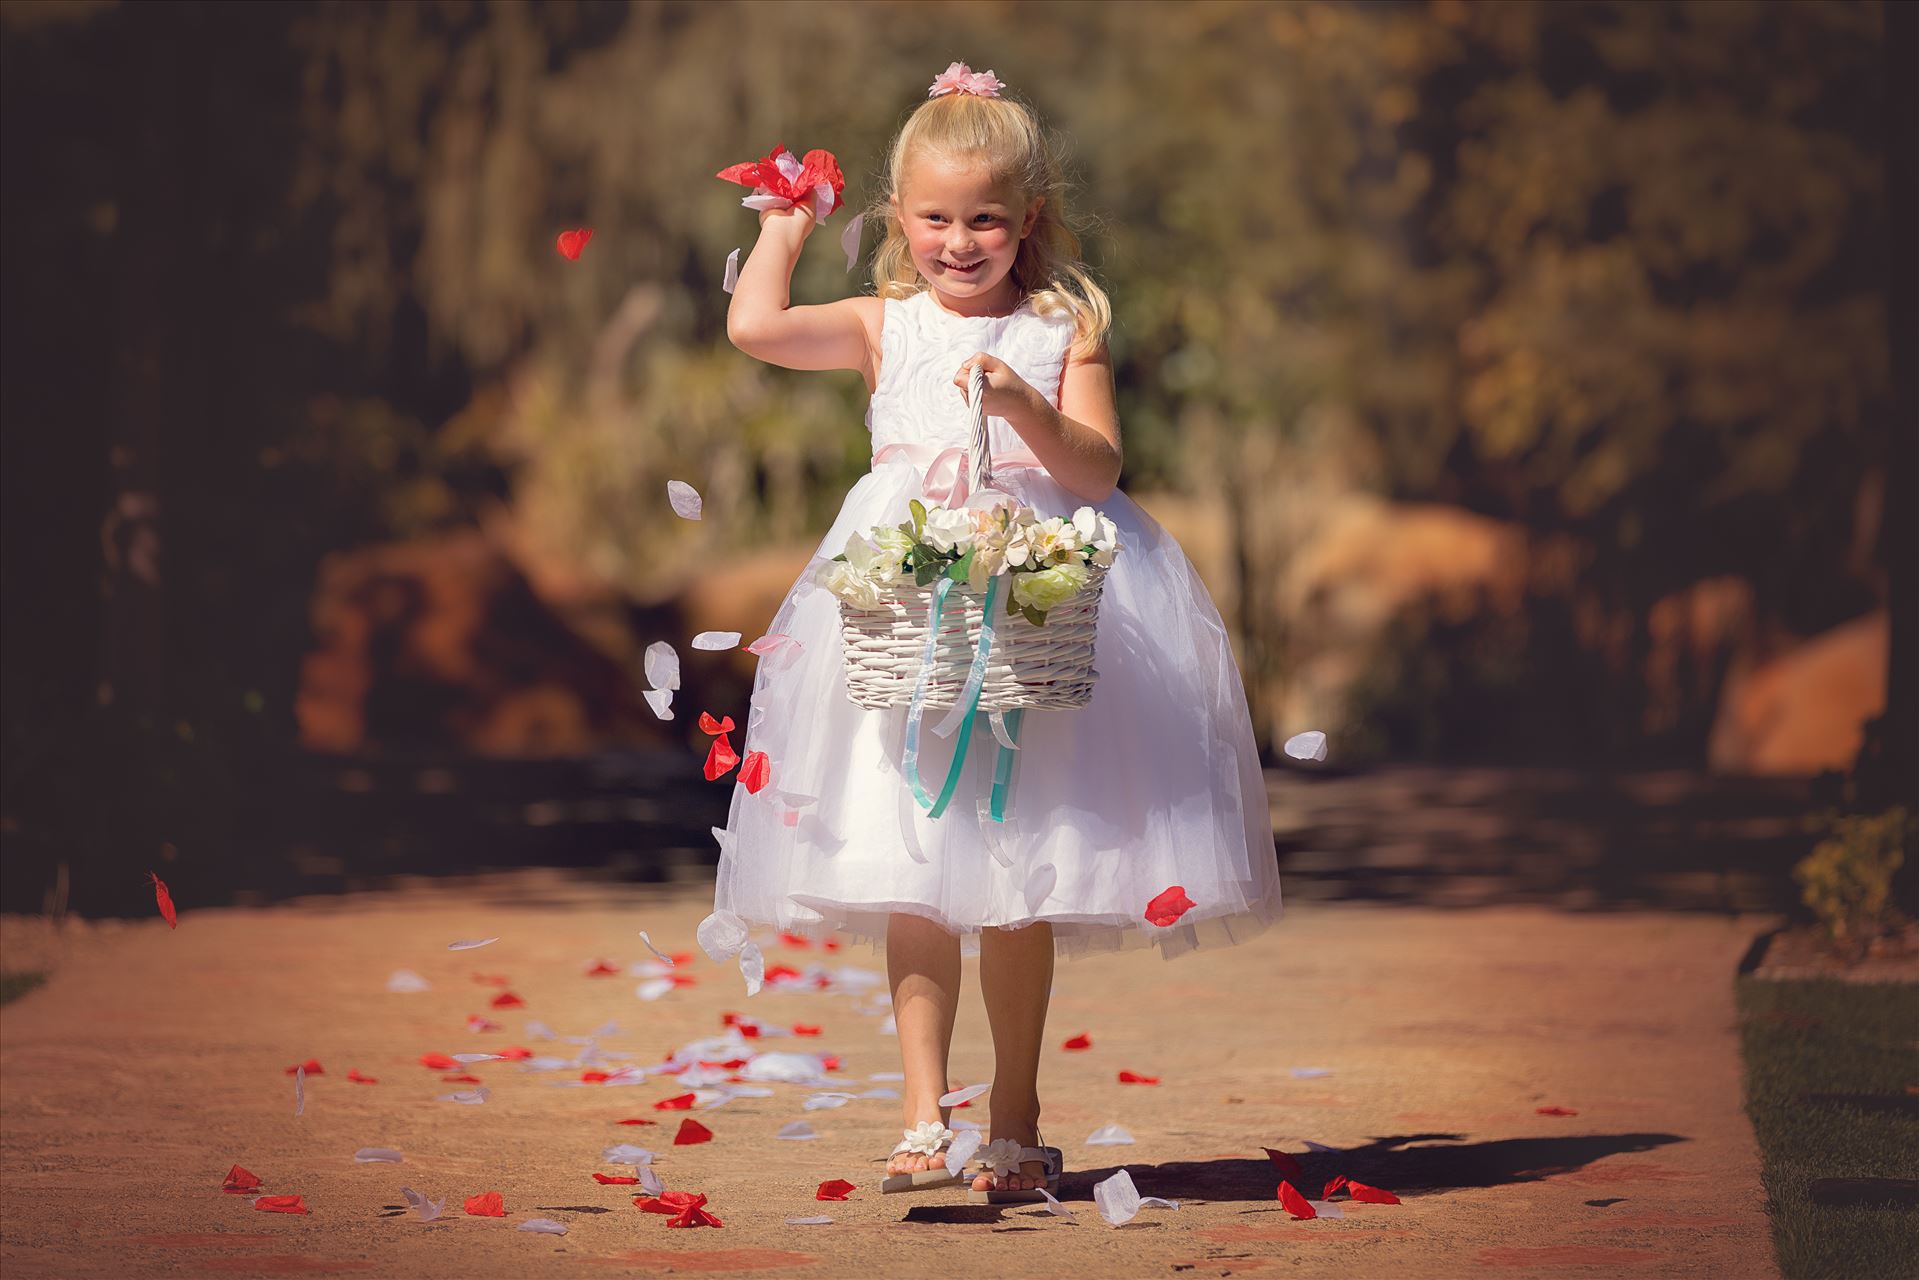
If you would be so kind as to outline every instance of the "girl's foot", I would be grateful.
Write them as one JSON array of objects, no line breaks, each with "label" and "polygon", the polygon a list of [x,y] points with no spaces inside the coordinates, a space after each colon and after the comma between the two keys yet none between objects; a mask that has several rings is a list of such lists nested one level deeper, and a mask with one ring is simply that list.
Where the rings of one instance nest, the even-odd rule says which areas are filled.
[{"label": "girl's foot", "polygon": [[[945,1168],[946,1151],[941,1150],[930,1154],[919,1151],[904,1151],[893,1154],[888,1160],[885,1171],[888,1176]],[[907,1122],[907,1131],[911,1132],[925,1122],[944,1126],[947,1109],[935,1108],[930,1115],[915,1113]]]},{"label": "girl's foot", "polygon": [[[1047,1182],[1046,1164],[1041,1161],[1026,1161],[1013,1170],[995,1176],[990,1167],[979,1173],[970,1184],[974,1191],[1021,1191],[1044,1187]],[[1007,1133],[994,1132],[993,1142],[1010,1141],[1018,1147],[1038,1147],[1039,1137],[1035,1126]],[[989,1149],[982,1148],[982,1157]]]}]

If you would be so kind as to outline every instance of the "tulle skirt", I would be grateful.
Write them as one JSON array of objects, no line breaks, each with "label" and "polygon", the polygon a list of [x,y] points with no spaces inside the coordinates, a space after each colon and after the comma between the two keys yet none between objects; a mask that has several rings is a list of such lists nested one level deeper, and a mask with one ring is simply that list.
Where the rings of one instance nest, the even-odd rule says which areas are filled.
[{"label": "tulle skirt", "polygon": [[[862,476],[766,630],[800,642],[796,658],[762,657],[739,752],[764,751],[770,763],[770,786],[756,794],[735,783],[718,872],[714,909],[797,934],[882,943],[891,913],[922,915],[959,935],[1049,921],[1059,958],[1156,945],[1164,956],[1244,941],[1280,917],[1281,898],[1268,801],[1240,676],[1218,611],[1184,550],[1160,524],[1120,491],[1095,506],[1117,526],[1121,547],[1103,586],[1094,661],[1098,676],[1090,702],[1074,709],[1027,709],[1021,718],[1002,822],[988,818],[998,744],[983,713],[945,738],[931,732],[945,710],[924,712],[919,763],[927,791],[937,793],[962,735],[974,734],[949,807],[934,819],[916,802],[902,768],[907,709],[864,710],[847,699],[837,598],[811,576],[821,561],[841,552],[850,533],[906,520],[921,479],[912,465],[889,462]],[[1044,515],[1066,515],[1086,503],[1041,470],[1015,470],[995,482]],[[1146,920],[1148,902],[1176,884],[1195,905],[1170,926]],[[785,805],[780,796],[815,798]]]}]

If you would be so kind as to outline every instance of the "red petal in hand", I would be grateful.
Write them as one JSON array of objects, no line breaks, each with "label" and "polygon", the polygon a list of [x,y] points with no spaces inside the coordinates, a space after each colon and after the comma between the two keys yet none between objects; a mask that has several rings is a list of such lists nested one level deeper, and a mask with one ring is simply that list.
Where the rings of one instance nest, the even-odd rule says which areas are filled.
[{"label": "red petal in hand", "polygon": [[673,1140],[673,1145],[689,1145],[707,1142],[714,1136],[711,1130],[690,1117],[684,1119]]},{"label": "red petal in hand", "polygon": [[475,1216],[505,1217],[505,1212],[502,1193],[494,1190],[467,1198],[464,1203],[464,1209],[467,1214]]},{"label": "red petal in hand", "polygon": [[1170,887],[1152,899],[1147,905],[1144,916],[1148,922],[1161,927],[1170,926],[1196,905],[1186,895],[1182,887],[1176,885]]},{"label": "red petal in hand", "polygon": [[310,1058],[303,1064],[297,1064],[286,1069],[285,1074],[294,1075],[303,1067],[307,1077],[325,1073],[317,1059]]},{"label": "red petal in hand", "polygon": [[597,1183],[604,1185],[630,1185],[637,1184],[640,1180],[635,1176],[611,1176],[596,1172],[592,1175]]},{"label": "red petal in hand", "polygon": [[716,721],[709,713],[701,711],[698,722],[701,731],[710,735],[731,732],[735,727],[735,723],[730,715],[726,715],[721,719]]},{"label": "red petal in hand", "polygon": [[511,1008],[524,1007],[524,1001],[514,993],[507,991],[495,997],[490,1003],[493,1008]]},{"label": "red petal in hand", "polygon": [[377,1078],[362,1075],[357,1069],[350,1069],[346,1077],[351,1082],[366,1084],[378,1084]]},{"label": "red petal in hand", "polygon": [[704,766],[704,776],[708,781],[716,780],[728,772],[739,762],[739,758],[734,751],[726,734],[722,733],[711,744]]},{"label": "red petal in hand", "polygon": [[246,1192],[258,1190],[262,1184],[259,1178],[236,1163],[231,1168],[226,1176],[222,1189],[226,1192]]},{"label": "red petal in hand", "polygon": [[1285,1176],[1303,1178],[1303,1169],[1296,1157],[1290,1153],[1270,1148],[1262,1148],[1278,1171]]},{"label": "red petal in hand", "polygon": [[1089,1049],[1092,1044],[1089,1034],[1081,1033],[1063,1042],[1062,1048],[1066,1050],[1082,1050]]},{"label": "red petal in hand", "polygon": [[856,1189],[855,1185],[841,1179],[835,1179],[820,1183],[816,1192],[816,1199],[822,1201],[845,1201],[848,1197],[848,1193]]},{"label": "red petal in hand", "polygon": [[259,1211],[300,1214],[306,1214],[310,1211],[303,1203],[301,1195],[280,1195],[276,1196],[260,1196],[253,1201],[253,1208]]},{"label": "red petal in hand", "polygon": [[430,1069],[439,1070],[456,1070],[462,1065],[448,1055],[435,1052],[422,1055],[419,1060],[422,1065]]},{"label": "red petal in hand", "polygon": [[1118,1082],[1124,1084],[1136,1084],[1157,1085],[1160,1081],[1159,1076],[1147,1076],[1122,1069],[1118,1074]]},{"label": "red petal in hand", "polygon": [[695,1093],[688,1093],[659,1100],[653,1104],[655,1110],[686,1110],[691,1108],[696,1100]]},{"label": "red petal in hand", "polygon": [[801,193],[811,193],[820,182],[828,183],[832,192],[832,199],[827,212],[828,216],[843,205],[844,178],[836,159],[831,152],[821,149],[810,150],[803,158],[801,174],[792,184]]},{"label": "red petal in hand", "polygon": [[177,928],[176,909],[167,886],[156,874],[150,871],[149,874],[153,884],[157,906],[162,916],[171,928]]},{"label": "red petal in hand", "polygon": [[1312,1219],[1317,1217],[1317,1212],[1309,1202],[1287,1181],[1281,1181],[1278,1187],[1277,1198],[1285,1209],[1296,1219]]},{"label": "red petal in hand", "polygon": [[756,794],[765,787],[770,779],[770,764],[764,752],[754,750],[746,756],[741,766],[739,779],[749,792]]},{"label": "red petal in hand", "polygon": [[1348,1180],[1345,1185],[1353,1200],[1365,1203],[1384,1204],[1398,1204],[1402,1202],[1393,1193],[1360,1183]]},{"label": "red petal in hand", "polygon": [[557,241],[557,246],[560,253],[569,260],[577,261],[582,251],[594,232],[589,228],[579,228],[560,232]]},{"label": "red petal in hand", "polygon": [[1577,1110],[1556,1106],[1536,1108],[1536,1115],[1565,1117],[1578,1115]]},{"label": "red petal in hand", "polygon": [[1337,1176],[1326,1183],[1320,1199],[1329,1201],[1338,1190],[1349,1185],[1349,1180],[1343,1176]]}]

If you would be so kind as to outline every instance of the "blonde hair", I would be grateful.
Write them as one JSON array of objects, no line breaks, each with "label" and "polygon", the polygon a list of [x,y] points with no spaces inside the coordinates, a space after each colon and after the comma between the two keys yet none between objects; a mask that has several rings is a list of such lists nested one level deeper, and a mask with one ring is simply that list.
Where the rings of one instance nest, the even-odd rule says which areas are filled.
[{"label": "blonde hair", "polygon": [[890,145],[879,190],[867,210],[868,220],[886,227],[873,259],[873,277],[878,297],[906,299],[931,287],[913,263],[908,240],[890,198],[898,194],[909,163],[929,157],[982,166],[995,179],[1016,186],[1028,202],[1045,197],[1029,234],[1022,239],[1011,273],[1017,291],[1042,315],[1070,313],[1075,325],[1074,354],[1083,358],[1095,350],[1111,328],[1111,303],[1083,261],[1076,226],[1084,225],[1066,209],[1066,184],[1059,152],[1029,107],[1010,98],[955,93],[929,99],[914,110]]}]

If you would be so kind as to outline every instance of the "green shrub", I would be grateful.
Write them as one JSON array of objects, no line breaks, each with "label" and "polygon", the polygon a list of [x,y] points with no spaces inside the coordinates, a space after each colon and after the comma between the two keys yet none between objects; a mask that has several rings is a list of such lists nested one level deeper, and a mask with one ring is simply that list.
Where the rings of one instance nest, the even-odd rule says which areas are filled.
[{"label": "green shrub", "polygon": [[1842,947],[1855,950],[1892,924],[1891,882],[1904,860],[1904,847],[1919,827],[1903,805],[1879,813],[1828,817],[1829,834],[1792,870],[1806,905],[1813,910],[1832,941]]}]

